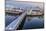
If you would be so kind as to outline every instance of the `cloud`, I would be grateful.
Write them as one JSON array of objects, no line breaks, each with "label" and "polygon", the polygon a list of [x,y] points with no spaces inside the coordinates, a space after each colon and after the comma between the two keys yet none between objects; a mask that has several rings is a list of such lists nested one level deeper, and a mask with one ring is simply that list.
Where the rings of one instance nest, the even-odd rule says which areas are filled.
[{"label": "cloud", "polygon": [[27,1],[38,2],[43,2],[43,0],[13,0],[16,1]]}]

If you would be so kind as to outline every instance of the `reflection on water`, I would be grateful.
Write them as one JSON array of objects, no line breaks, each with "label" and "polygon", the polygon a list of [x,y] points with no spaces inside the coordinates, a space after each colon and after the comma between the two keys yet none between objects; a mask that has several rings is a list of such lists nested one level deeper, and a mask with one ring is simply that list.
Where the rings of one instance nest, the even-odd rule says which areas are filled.
[{"label": "reflection on water", "polygon": [[7,26],[17,18],[19,16],[14,15],[10,15],[9,14],[5,15],[5,26]]},{"label": "reflection on water", "polygon": [[44,26],[44,20],[40,17],[26,17],[25,24],[24,22],[23,29],[27,29],[38,28],[43,28]]},{"label": "reflection on water", "polygon": [[[44,26],[44,19],[41,15],[40,17],[38,16],[31,16],[33,17],[29,16],[26,16],[22,22],[21,26],[20,24],[21,27],[17,28],[19,29],[19,28],[22,29],[27,29],[38,28],[43,28]],[[7,26],[17,18],[18,18],[19,15],[11,15],[7,14],[6,16],[5,14],[5,26]],[[24,21],[25,22],[23,22],[23,21]]]}]

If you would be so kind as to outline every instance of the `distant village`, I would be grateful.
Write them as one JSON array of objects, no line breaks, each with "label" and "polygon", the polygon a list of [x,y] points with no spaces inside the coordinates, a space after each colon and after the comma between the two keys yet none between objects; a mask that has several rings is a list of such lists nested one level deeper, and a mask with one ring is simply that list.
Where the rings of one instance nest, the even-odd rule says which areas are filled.
[{"label": "distant village", "polygon": [[44,10],[42,10],[39,8],[33,8],[27,9],[15,8],[6,8],[5,12],[13,13],[20,14],[26,11],[28,11],[27,14],[30,15],[43,15],[44,14]]}]

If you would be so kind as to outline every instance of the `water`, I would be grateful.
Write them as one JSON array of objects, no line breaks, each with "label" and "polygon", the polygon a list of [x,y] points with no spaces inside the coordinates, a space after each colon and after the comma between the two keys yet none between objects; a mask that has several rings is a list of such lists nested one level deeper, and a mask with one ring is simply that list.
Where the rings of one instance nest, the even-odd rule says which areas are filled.
[{"label": "water", "polygon": [[7,26],[16,19],[18,18],[18,15],[11,15],[7,14],[6,16],[5,14],[5,26]]},{"label": "water", "polygon": [[[18,29],[20,30],[21,29],[32,29],[39,28],[43,28],[44,26],[44,19],[41,15],[40,17],[38,16],[26,16],[23,20]],[[15,15],[11,14],[10,16],[10,14],[6,14],[5,17],[5,26],[7,26],[12,22],[19,17],[19,15]]]},{"label": "water", "polygon": [[39,28],[43,28],[44,26],[44,19],[41,17],[26,17],[26,19],[22,29],[30,29]]}]

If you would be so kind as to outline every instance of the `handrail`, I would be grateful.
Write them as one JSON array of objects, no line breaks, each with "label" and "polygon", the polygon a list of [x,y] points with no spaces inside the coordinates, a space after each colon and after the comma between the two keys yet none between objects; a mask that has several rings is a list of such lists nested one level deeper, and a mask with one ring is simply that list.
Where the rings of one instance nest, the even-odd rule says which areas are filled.
[{"label": "handrail", "polygon": [[10,24],[7,26],[5,30],[14,30],[15,29],[16,30],[21,22],[22,22],[23,18],[26,16],[26,12],[23,12],[25,13],[21,13],[23,14],[21,15],[15,20]]}]

